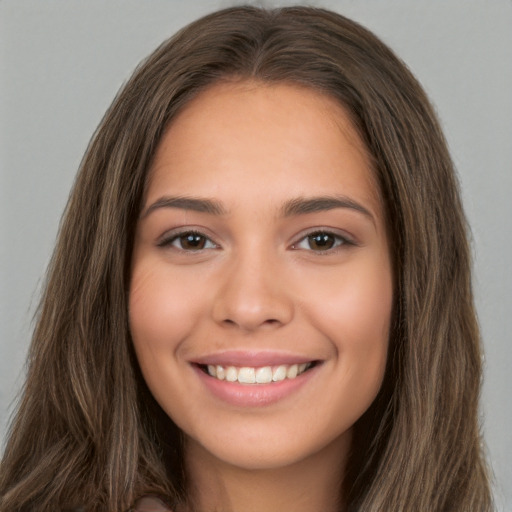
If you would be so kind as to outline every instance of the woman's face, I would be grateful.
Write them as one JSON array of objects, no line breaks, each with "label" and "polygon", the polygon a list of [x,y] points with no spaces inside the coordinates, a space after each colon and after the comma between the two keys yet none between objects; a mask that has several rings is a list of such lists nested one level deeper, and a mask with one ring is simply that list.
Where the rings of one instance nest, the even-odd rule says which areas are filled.
[{"label": "woman's face", "polygon": [[362,142],[341,107],[334,100],[299,86],[245,82],[216,85],[197,96],[174,120],[161,141],[150,174],[144,205],[137,227],[130,288],[130,323],[134,346],[144,378],[156,400],[186,435],[188,447],[211,458],[243,468],[277,468],[349,446],[352,426],[373,401],[381,385],[385,368],[393,297],[391,262],[382,204]]}]

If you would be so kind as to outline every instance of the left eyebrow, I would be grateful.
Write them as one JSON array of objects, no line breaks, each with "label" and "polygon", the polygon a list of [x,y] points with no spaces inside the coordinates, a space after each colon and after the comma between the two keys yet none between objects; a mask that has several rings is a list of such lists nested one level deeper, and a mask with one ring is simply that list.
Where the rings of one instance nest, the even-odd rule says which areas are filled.
[{"label": "left eyebrow", "polygon": [[359,203],[345,196],[320,196],[322,197],[302,198],[293,199],[284,204],[282,211],[282,215],[285,217],[313,213],[330,210],[338,208],[346,208],[357,211],[367,217],[375,223],[375,218],[369,210]]}]

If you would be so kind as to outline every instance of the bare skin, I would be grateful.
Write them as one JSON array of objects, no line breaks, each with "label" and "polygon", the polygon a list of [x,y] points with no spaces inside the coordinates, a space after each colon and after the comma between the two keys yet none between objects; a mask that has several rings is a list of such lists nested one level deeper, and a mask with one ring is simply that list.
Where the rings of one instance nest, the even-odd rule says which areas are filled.
[{"label": "bare skin", "polygon": [[[267,470],[245,470],[227,465],[201,452],[201,447],[196,444],[189,446],[188,459],[188,467],[190,474],[194,475],[191,492],[192,500],[180,512],[198,511],[235,512],[258,512],[262,510],[273,512],[280,512],[293,509],[294,512],[307,512],[315,510],[326,512],[339,512],[342,499],[340,491],[340,483],[343,477],[340,463],[340,455],[345,459],[348,446],[339,446],[347,440],[338,440],[322,451],[292,466]],[[204,459],[211,459],[206,464]],[[338,495],[338,500],[332,499]]]},{"label": "bare skin", "polygon": [[343,109],[334,100],[298,86],[241,82],[216,85],[200,94],[177,116],[162,139],[151,170],[143,211],[137,226],[130,292],[130,324],[135,349],[144,378],[157,401],[186,435],[186,466],[191,484],[189,501],[180,512],[340,511],[340,490],[354,424],[374,401],[382,382],[386,362],[393,295],[391,263],[382,203],[363,144]]}]

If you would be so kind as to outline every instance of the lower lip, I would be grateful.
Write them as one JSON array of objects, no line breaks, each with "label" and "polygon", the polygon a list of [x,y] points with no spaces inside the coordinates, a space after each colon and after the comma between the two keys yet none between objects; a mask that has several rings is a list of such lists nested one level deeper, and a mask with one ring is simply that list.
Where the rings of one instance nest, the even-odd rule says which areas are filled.
[{"label": "lower lip", "polygon": [[196,372],[201,380],[211,393],[226,403],[239,407],[260,407],[270,405],[282,400],[296,392],[305,385],[316,371],[318,365],[297,376],[293,379],[285,379],[281,381],[267,384],[244,384],[217,379],[207,374],[197,366],[195,368]]}]

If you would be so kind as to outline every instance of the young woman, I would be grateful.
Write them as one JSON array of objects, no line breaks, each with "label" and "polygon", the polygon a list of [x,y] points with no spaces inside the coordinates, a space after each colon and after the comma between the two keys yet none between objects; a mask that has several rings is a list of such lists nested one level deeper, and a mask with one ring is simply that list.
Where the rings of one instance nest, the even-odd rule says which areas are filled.
[{"label": "young woman", "polygon": [[477,418],[481,355],[471,293],[469,253],[458,190],[446,144],[424,92],[402,63],[374,36],[356,23],[324,10],[300,7],[270,10],[242,7],[220,11],[197,21],[158,48],[136,72],[114,102],[89,146],[69,202],[50,271],[30,354],[29,374],[4,456],[0,480],[1,510],[174,511],[443,511],[492,510]]}]

